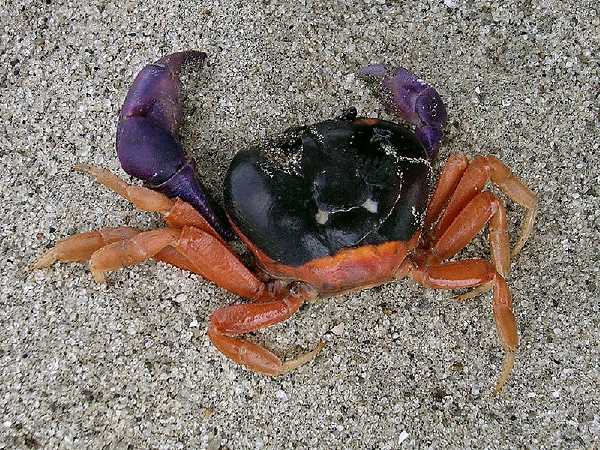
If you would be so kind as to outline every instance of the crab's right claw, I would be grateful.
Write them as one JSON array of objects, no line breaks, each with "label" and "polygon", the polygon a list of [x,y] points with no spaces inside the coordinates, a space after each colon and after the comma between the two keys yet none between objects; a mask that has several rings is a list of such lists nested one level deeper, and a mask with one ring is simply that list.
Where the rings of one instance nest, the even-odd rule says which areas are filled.
[{"label": "crab's right claw", "polygon": [[195,171],[195,163],[184,151],[178,139],[177,134],[182,119],[180,70],[183,64],[189,61],[205,62],[206,54],[198,51],[186,51],[171,54],[145,66],[136,77],[127,95],[120,113],[117,135],[117,153],[123,169],[129,174],[144,181],[147,186],[164,194],[171,198],[178,197],[192,205],[210,224],[221,235],[226,238],[233,237],[220,208],[210,200]]},{"label": "crab's right claw", "polygon": [[426,150],[430,159],[434,159],[438,153],[442,137],[442,131],[447,121],[447,113],[446,108],[438,92],[431,86],[409,71],[401,67],[389,67],[382,64],[373,64],[359,70],[359,76],[367,81],[374,82],[376,93],[388,111],[411,123],[415,126],[415,134]]}]

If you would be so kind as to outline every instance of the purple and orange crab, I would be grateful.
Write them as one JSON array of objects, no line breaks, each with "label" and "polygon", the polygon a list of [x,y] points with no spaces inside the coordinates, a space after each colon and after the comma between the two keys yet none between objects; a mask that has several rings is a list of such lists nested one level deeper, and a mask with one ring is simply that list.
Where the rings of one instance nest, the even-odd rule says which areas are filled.
[{"label": "purple and orange crab", "polygon": [[[204,63],[207,54],[193,50],[172,54],[144,67],[133,82],[120,113],[117,135],[117,153],[124,171],[144,181],[144,187],[129,184],[105,169],[84,165],[76,166],[132,203],[138,209],[163,213],[167,227],[144,232],[130,227],[107,228],[75,235],[60,241],[33,264],[38,269],[60,261],[88,261],[95,280],[104,281],[106,272],[156,259],[198,274],[250,302],[222,307],[211,315],[207,332],[213,344],[230,359],[254,371],[273,376],[284,374],[316,357],[323,345],[285,362],[263,346],[245,339],[243,335],[289,319],[307,301],[410,277],[422,286],[438,289],[475,288],[457,298],[462,300],[493,290],[493,313],[505,355],[495,391],[501,391],[510,376],[519,339],[507,278],[511,264],[532,231],[537,205],[536,195],[497,158],[480,156],[471,161],[462,155],[450,155],[434,188],[431,163],[437,156],[447,115],[445,105],[436,90],[407,70],[379,65],[366,66],[359,74],[371,82],[388,111],[413,125],[415,130],[381,119],[359,117],[355,108],[348,109],[337,118],[286,130],[279,136],[238,152],[231,163],[224,182],[224,208],[208,198],[195,169],[195,164],[182,147],[177,135],[182,119],[180,69],[185,62]],[[519,237],[511,253],[504,202],[483,187],[490,181],[526,211]],[[482,259],[451,260],[488,225],[492,262]],[[228,242],[237,237],[255,258],[252,270],[243,264]]]}]

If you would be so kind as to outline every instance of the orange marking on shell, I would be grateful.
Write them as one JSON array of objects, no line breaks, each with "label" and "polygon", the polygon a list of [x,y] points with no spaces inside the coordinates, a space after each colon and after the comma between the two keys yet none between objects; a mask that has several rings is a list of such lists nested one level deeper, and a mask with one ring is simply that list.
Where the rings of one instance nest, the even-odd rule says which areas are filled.
[{"label": "orange marking on shell", "polygon": [[375,245],[365,245],[360,247],[343,249],[335,255],[319,258],[296,267],[279,263],[268,256],[257,247],[232,224],[236,233],[248,248],[256,257],[262,268],[270,275],[276,278],[285,278],[303,281],[316,288],[321,295],[334,294],[367,287],[375,286],[392,280],[409,252],[415,248],[419,240],[420,232],[416,232],[409,241],[393,241]]},{"label": "orange marking on shell", "polygon": [[379,121],[381,120],[374,118],[362,118],[354,120],[353,123],[356,124],[363,124],[367,126],[374,126],[381,122]]}]

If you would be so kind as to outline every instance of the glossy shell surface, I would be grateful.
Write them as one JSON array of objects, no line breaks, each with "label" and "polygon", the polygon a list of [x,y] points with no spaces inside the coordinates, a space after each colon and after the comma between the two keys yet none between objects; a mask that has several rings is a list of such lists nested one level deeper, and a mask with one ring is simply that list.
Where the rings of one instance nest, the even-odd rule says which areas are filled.
[{"label": "glossy shell surface", "polygon": [[225,206],[232,222],[258,249],[278,263],[293,266],[299,266],[316,259],[335,255],[342,250],[363,245],[374,245],[392,241],[407,241],[421,227],[431,185],[431,167],[425,151],[411,131],[395,123],[374,119],[341,118],[289,130],[277,140],[239,152],[233,159],[225,180]]}]

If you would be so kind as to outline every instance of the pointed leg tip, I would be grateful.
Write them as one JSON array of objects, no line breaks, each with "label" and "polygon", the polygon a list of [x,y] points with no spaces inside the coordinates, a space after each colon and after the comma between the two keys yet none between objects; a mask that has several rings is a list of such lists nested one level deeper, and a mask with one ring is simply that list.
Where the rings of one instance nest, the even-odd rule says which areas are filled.
[{"label": "pointed leg tip", "polygon": [[104,272],[95,270],[92,269],[91,272],[94,279],[96,283],[101,284],[107,284],[107,280],[105,275]]},{"label": "pointed leg tip", "polygon": [[106,170],[89,164],[82,163],[80,164],[76,164],[73,166],[73,170],[77,172],[85,173],[90,175],[95,176],[104,170]]},{"label": "pointed leg tip", "polygon": [[464,294],[458,295],[451,297],[451,300],[454,301],[460,302],[465,301],[469,299],[473,298],[477,295],[472,292],[475,290],[472,290]]},{"label": "pointed leg tip", "polygon": [[54,249],[50,249],[42,255],[27,268],[32,271],[41,269],[49,267],[55,263],[58,259]]},{"label": "pointed leg tip", "polygon": [[317,357],[325,347],[326,346],[326,342],[324,340],[320,340],[319,342],[314,349],[310,352],[313,356],[313,358]]},{"label": "pointed leg tip", "polygon": [[318,356],[325,347],[326,346],[326,342],[324,340],[320,340],[319,342],[312,351],[308,352],[308,356],[309,354],[310,356],[308,360],[312,360]]},{"label": "pointed leg tip", "polygon": [[276,376],[284,375],[289,373],[299,367],[315,359],[326,345],[325,341],[320,340],[316,347],[312,350],[301,355],[291,360],[287,361],[283,363],[279,372]]},{"label": "pointed leg tip", "polygon": [[450,299],[457,301],[463,301],[471,299],[488,292],[493,288],[493,283],[486,283],[472,289],[464,294],[455,296]]},{"label": "pointed leg tip", "polygon": [[514,366],[516,355],[516,350],[511,349],[507,349],[505,352],[504,360],[503,360],[501,372],[496,383],[494,390],[494,395],[499,395],[503,392],[505,387],[509,380]]},{"label": "pointed leg tip", "polygon": [[497,397],[503,394],[506,385],[506,381],[501,383],[500,381],[497,381],[492,391],[492,395],[493,397]]},{"label": "pointed leg tip", "polygon": [[82,172],[86,172],[91,166],[87,164],[83,163],[79,163],[77,164],[76,164],[72,167],[74,171]]},{"label": "pointed leg tip", "polygon": [[83,164],[77,164],[72,167],[75,172],[84,173],[93,177],[99,178],[102,174],[103,169],[89,164],[85,164],[81,163]]},{"label": "pointed leg tip", "polygon": [[516,258],[519,255],[522,250],[524,246],[525,242],[518,242],[515,246],[511,252],[511,260]]}]

